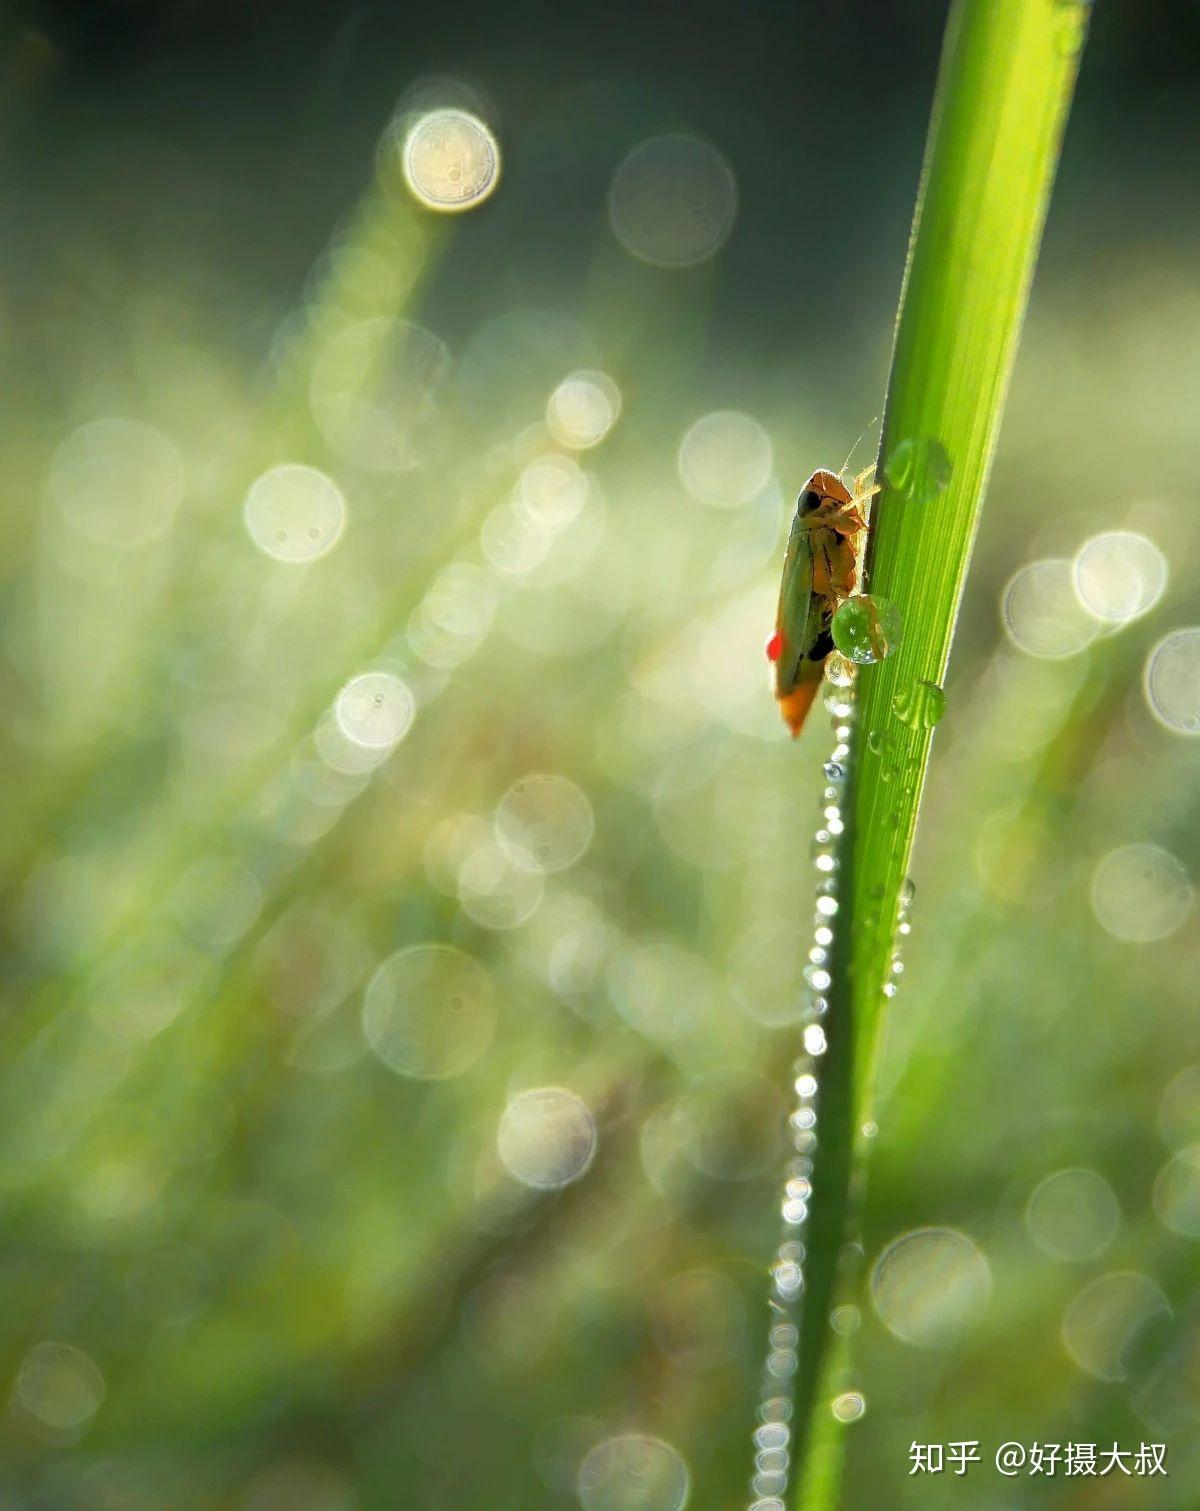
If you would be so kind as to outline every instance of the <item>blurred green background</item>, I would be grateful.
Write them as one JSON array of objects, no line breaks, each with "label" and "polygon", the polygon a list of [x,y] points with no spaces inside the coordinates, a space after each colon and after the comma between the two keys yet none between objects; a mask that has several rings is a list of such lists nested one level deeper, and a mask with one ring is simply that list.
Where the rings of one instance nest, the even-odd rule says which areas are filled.
[{"label": "blurred green background", "polygon": [[[830,733],[820,708],[795,746],[776,717],[764,663],[788,505],[814,466],[837,466],[879,408],[944,8],[932,3],[552,8],[147,4],[23,8],[3,21],[3,620],[4,978],[0,1161],[0,1504],[4,1511],[335,1511],[459,1507],[666,1511],[747,1505],[793,1057],[812,904],[811,840]],[[914,865],[913,926],[890,1019],[863,1237],[869,1287],[839,1325],[855,1330],[846,1507],[1193,1508],[1200,1500],[1200,1028],[1195,1013],[1200,594],[1195,587],[1200,325],[1194,116],[1200,25],[1191,5],[1099,6],[958,635]],[[407,132],[438,107],[471,111],[494,132],[502,169],[490,198],[456,216],[423,209],[399,170]],[[1168,1477],[999,1476],[989,1454],[1004,1441],[1167,1443]],[[910,1442],[981,1441],[970,1476],[909,1476]]]}]

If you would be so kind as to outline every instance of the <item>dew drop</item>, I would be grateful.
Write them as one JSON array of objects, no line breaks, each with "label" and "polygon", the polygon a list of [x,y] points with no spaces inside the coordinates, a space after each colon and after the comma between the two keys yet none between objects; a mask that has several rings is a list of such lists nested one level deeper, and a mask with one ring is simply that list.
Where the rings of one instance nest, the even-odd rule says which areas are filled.
[{"label": "dew drop", "polygon": [[825,680],[834,687],[845,689],[852,689],[857,675],[857,668],[854,663],[835,651],[827,657],[824,666]]},{"label": "dew drop", "polygon": [[834,1309],[830,1317],[830,1324],[834,1331],[843,1336],[853,1336],[858,1330],[861,1324],[861,1314],[858,1307],[852,1304],[843,1304]]},{"label": "dew drop", "polygon": [[443,213],[465,211],[483,202],[493,191],[499,178],[500,156],[497,141],[481,119],[462,109],[438,109],[421,116],[410,129],[401,148],[404,177],[412,195],[423,207]]},{"label": "dew drop", "polygon": [[815,1056],[821,1055],[825,1052],[827,1045],[826,1037],[823,1029],[818,1024],[810,1024],[804,1031],[803,1039],[805,1051],[809,1054]]},{"label": "dew drop", "polygon": [[[853,687],[845,688],[833,683],[827,683],[822,697],[825,708],[835,721],[849,720],[853,712],[854,706]],[[771,649],[769,644],[768,656],[773,660],[778,658],[771,655]]]},{"label": "dew drop", "polygon": [[839,1422],[846,1423],[857,1421],[866,1411],[866,1401],[861,1393],[854,1391],[840,1393],[831,1403],[831,1412]]},{"label": "dew drop", "polygon": [[884,471],[887,481],[909,501],[919,504],[929,504],[944,491],[950,480],[952,469],[950,457],[941,442],[934,438],[919,437],[903,440],[897,444],[885,463]]},{"label": "dew drop", "polygon": [[839,652],[856,664],[871,664],[880,662],[896,650],[902,635],[902,620],[898,608],[888,600],[864,594],[850,597],[837,609],[832,622],[832,637]]},{"label": "dew drop", "polygon": [[912,729],[933,729],[945,715],[946,697],[943,689],[936,684],[925,680],[921,680],[895,693],[892,700],[892,709],[903,724]]}]

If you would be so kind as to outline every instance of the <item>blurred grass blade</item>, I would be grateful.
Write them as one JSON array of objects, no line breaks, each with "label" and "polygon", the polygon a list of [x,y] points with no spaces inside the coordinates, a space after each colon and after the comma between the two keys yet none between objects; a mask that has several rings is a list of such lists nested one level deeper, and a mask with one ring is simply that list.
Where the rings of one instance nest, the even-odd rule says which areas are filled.
[{"label": "blurred grass blade", "polygon": [[822,1092],[821,1139],[814,1179],[816,1201],[796,1405],[797,1451],[794,1504],[809,1511],[836,1503],[836,1449],[822,1429],[837,1382],[823,1355],[853,1165],[850,1154],[872,1099],[880,1013],[934,725],[942,709],[940,693],[1087,21],[1087,6],[1074,0],[958,0],[950,14],[901,303],[880,447],[880,492],[874,508],[865,579],[871,592],[900,606],[905,630],[897,653],[860,677],[857,736],[847,780],[830,1040]]}]

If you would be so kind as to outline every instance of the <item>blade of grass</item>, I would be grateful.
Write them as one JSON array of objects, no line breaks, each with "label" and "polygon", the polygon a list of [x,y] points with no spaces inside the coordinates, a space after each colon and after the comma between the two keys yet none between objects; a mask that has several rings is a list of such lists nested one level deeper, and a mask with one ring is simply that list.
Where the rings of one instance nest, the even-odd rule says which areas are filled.
[{"label": "blade of grass", "polygon": [[[861,675],[857,726],[844,789],[838,916],[829,997],[829,1050],[824,1068],[799,1369],[795,1377],[793,1506],[814,1511],[837,1504],[840,1454],[830,1435],[827,1398],[837,1391],[841,1350],[827,1350],[828,1325],[862,1128],[873,1099],[882,1006],[938,703],[944,675],[1087,23],[1084,0],[956,0],[949,17],[901,301],[880,445],[879,494],[872,515],[865,576],[869,591],[899,605],[904,635],[895,655]],[[949,460],[949,478],[940,492],[905,479],[896,451],[907,441],[920,457]]]}]

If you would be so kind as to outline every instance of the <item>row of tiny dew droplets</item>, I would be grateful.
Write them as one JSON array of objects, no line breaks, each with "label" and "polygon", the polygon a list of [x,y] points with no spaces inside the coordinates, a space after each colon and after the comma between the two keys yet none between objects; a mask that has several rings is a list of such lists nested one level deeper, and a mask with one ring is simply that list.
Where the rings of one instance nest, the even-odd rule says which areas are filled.
[{"label": "row of tiny dew droplets", "polygon": [[827,993],[832,980],[828,968],[838,907],[836,843],[844,828],[840,803],[849,753],[857,668],[835,652],[826,661],[824,703],[831,716],[836,744],[824,769],[826,784],[822,792],[820,822],[813,841],[812,856],[818,874],[812,942],[803,974],[808,987],[803,1030],[803,1053],[793,1064],[795,1104],[788,1121],[789,1153],[781,1206],[782,1236],[772,1264],[768,1348],[754,1437],[755,1461],[750,1511],[784,1511],[790,1464],[792,1399],[785,1386],[798,1369],[801,1305],[804,1286],[805,1237],[812,1198],[812,1153],[816,1149],[820,1066],[827,1042],[822,1022],[829,1008]]},{"label": "row of tiny dew droplets", "polygon": [[[816,1149],[820,1062],[828,1043],[821,1021],[828,1013],[829,968],[838,905],[837,840],[844,830],[840,800],[844,784],[854,715],[856,666],[835,652],[826,660],[824,704],[831,717],[836,744],[824,768],[826,783],[822,793],[820,822],[811,847],[817,878],[812,942],[804,972],[807,989],[802,1055],[792,1064],[796,1103],[787,1123],[792,1152],[788,1158],[781,1210],[783,1233],[771,1269],[769,1344],[754,1435],[755,1463],[749,1511],[784,1511],[790,1465],[792,1398],[780,1389],[795,1375],[799,1361],[801,1300],[804,1288],[805,1235],[812,1198],[812,1153]],[[888,978],[882,990],[886,998],[895,997],[902,968],[901,946],[911,930],[912,883],[906,880],[901,893]],[[861,1416],[866,1404],[859,1393],[851,1391],[837,1397],[829,1408],[840,1421],[849,1422]],[[855,1308],[842,1308],[848,1314],[843,1331],[852,1331],[858,1320]],[[861,1131],[869,1139],[878,1131],[875,1122],[866,1122]]]}]

